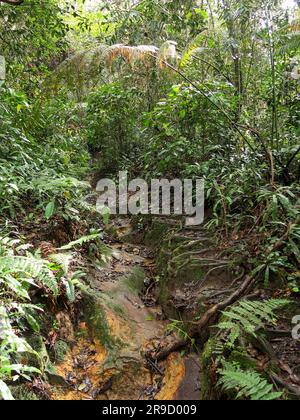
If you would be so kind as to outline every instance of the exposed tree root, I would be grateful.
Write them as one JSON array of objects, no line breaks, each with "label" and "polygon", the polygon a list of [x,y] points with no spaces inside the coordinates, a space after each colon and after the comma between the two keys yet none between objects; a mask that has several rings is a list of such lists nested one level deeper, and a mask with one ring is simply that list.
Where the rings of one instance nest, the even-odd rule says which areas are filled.
[{"label": "exposed tree root", "polygon": [[192,335],[195,336],[201,337],[205,331],[211,323],[216,322],[216,318],[217,318],[220,312],[237,301],[244,294],[252,287],[255,282],[255,278],[252,276],[247,276],[245,280],[239,288],[225,300],[217,304],[208,310],[197,323],[194,323],[192,330]]},{"label": "exposed tree root", "polygon": [[183,338],[173,334],[168,336],[161,340],[161,343],[159,347],[148,351],[145,356],[154,360],[162,360],[170,354],[183,348],[190,344],[191,338],[202,338],[207,332],[210,325],[216,322],[220,312],[237,301],[240,298],[251,289],[255,282],[255,278],[252,276],[247,276],[245,280],[239,288],[225,300],[214,306],[207,311],[205,313],[199,321],[193,323],[189,334],[190,338]]},{"label": "exposed tree root", "polygon": [[275,374],[271,374],[270,376],[273,381],[279,385],[283,387],[291,394],[297,397],[300,397],[300,387],[295,385],[293,385],[283,380],[282,378]]},{"label": "exposed tree root", "polygon": [[168,357],[171,353],[178,351],[187,346],[189,343],[187,339],[179,337],[177,334],[172,334],[167,336],[162,339],[160,344],[159,347],[152,349],[148,350],[145,355],[146,360],[153,360],[158,361],[163,360]]},{"label": "exposed tree root", "polygon": [[207,272],[205,276],[201,281],[199,280],[194,283],[194,285],[198,284],[200,286],[198,287],[203,287],[205,283],[208,279],[209,277],[214,271],[224,269],[228,267],[228,265],[222,265],[211,268],[208,272]]}]

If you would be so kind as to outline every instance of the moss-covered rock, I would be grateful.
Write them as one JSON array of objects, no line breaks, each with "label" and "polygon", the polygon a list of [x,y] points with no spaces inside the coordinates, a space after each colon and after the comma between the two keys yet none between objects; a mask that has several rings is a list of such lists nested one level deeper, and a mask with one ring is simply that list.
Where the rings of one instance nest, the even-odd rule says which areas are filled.
[{"label": "moss-covered rock", "polygon": [[50,363],[50,359],[44,340],[42,336],[38,334],[33,334],[27,337],[27,341],[34,351],[35,352],[28,352],[20,354],[20,360],[27,365],[34,367],[44,372]]},{"label": "moss-covered rock", "polygon": [[158,221],[153,221],[152,224],[146,234],[144,240],[145,245],[152,247],[157,247],[161,242],[169,231],[170,229],[170,225],[163,221]]},{"label": "moss-covered rock", "polygon": [[115,341],[111,335],[109,327],[107,321],[102,299],[99,297],[86,297],[85,304],[85,308],[84,319],[88,327],[91,336],[97,338],[101,342],[103,346],[109,349],[113,348],[115,344]]},{"label": "moss-covered rock", "polygon": [[55,362],[59,363],[64,361],[66,355],[67,355],[69,348],[68,344],[63,340],[60,340],[56,342],[54,346]]},{"label": "moss-covered rock", "polygon": [[142,289],[144,285],[144,282],[146,275],[143,269],[139,268],[140,267],[135,267],[129,275],[122,278],[119,280],[125,285],[129,288],[129,290],[135,294],[138,294]]}]

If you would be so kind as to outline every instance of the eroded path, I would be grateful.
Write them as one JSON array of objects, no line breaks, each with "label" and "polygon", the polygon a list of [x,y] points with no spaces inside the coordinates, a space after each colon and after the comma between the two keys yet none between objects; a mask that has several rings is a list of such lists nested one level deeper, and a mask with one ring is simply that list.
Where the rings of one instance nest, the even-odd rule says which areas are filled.
[{"label": "eroded path", "polygon": [[188,355],[185,351],[172,353],[161,362],[146,358],[147,350],[160,347],[161,338],[168,335],[168,326],[170,322],[166,319],[153,294],[156,276],[154,256],[151,249],[141,245],[133,245],[121,239],[131,229],[126,220],[118,220],[116,231],[119,238],[109,244],[112,250],[110,258],[103,267],[93,270],[91,277],[92,281],[91,286],[96,296],[90,304],[88,319],[79,324],[73,346],[69,350],[62,363],[57,364],[56,371],[64,383],[56,387],[51,398],[70,400],[87,399],[106,400],[132,400],[147,399],[174,400],[178,399],[189,400],[200,399],[200,368],[198,355],[194,353]]}]

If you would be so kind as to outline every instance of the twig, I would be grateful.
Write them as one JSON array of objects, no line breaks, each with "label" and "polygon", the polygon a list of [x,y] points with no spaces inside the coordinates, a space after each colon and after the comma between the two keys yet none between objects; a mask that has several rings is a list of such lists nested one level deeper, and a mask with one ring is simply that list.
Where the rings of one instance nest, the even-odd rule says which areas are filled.
[{"label": "twig", "polygon": [[234,279],[230,286],[231,287],[238,283],[238,281],[242,279],[244,276],[245,272],[244,268],[243,271],[238,277]]}]

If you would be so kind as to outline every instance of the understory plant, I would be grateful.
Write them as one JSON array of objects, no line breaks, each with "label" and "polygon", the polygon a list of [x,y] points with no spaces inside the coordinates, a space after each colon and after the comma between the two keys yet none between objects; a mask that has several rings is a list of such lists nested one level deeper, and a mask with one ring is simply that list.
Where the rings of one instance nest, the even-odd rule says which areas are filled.
[{"label": "understory plant", "polygon": [[[92,294],[87,284],[80,279],[87,276],[80,270],[76,270],[74,263],[76,255],[74,251],[76,248],[100,239],[102,233],[96,232],[80,238],[64,246],[46,258],[42,258],[39,251],[32,252],[32,244],[23,244],[20,240],[12,239],[7,236],[0,236],[0,295],[1,299],[0,312],[0,397],[4,399],[12,399],[8,385],[22,380],[31,381],[33,375],[42,375],[46,367],[38,352],[30,345],[27,338],[31,333],[41,334],[41,324],[44,312],[47,308],[47,302],[53,306],[58,305],[58,299],[66,300],[68,305],[72,305],[78,297],[76,292],[80,291],[85,294]],[[37,293],[43,296],[43,304],[32,304],[33,296]],[[30,355],[34,356],[37,361],[38,367],[30,365]]]},{"label": "understory plant", "polygon": [[228,396],[233,395],[238,399],[246,398],[253,400],[271,400],[280,398],[284,392],[274,392],[274,385],[268,382],[268,374],[273,373],[268,371],[261,375],[256,367],[256,363],[247,352],[248,346],[256,341],[264,343],[264,334],[267,327],[276,327],[278,319],[278,311],[290,304],[290,300],[274,299],[269,300],[255,301],[243,300],[227,308],[222,314],[221,320],[216,327],[218,332],[213,341],[212,354],[215,358],[218,369],[219,380],[218,384]]}]

